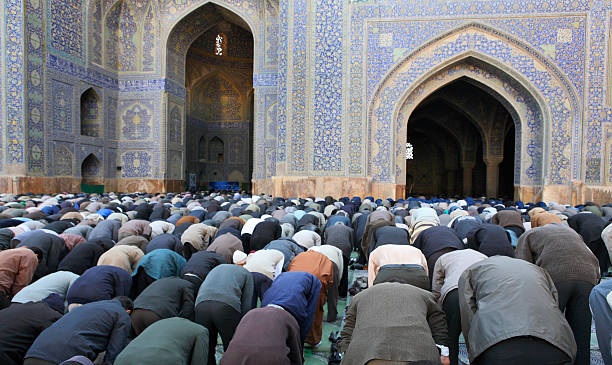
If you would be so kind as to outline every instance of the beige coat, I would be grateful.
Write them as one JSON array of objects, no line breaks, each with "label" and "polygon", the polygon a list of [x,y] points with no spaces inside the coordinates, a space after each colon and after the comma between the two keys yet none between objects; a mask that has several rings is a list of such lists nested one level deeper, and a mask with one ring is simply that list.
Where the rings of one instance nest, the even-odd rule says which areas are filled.
[{"label": "beige coat", "polygon": [[131,274],[136,267],[141,258],[144,256],[144,252],[140,249],[138,247],[125,245],[116,245],[100,256],[97,265],[107,265],[122,268]]},{"label": "beige coat", "polygon": [[202,223],[198,223],[190,226],[188,228],[181,236],[181,242],[184,244],[188,243],[197,250],[200,251],[206,250],[218,231],[216,227],[210,226]]}]

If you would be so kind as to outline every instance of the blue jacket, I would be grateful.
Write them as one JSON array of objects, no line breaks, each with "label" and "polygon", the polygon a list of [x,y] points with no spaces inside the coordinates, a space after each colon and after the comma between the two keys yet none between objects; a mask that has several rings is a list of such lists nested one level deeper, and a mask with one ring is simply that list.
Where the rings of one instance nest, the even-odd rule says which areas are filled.
[{"label": "blue jacket", "polygon": [[128,296],[131,288],[132,282],[131,276],[126,270],[113,266],[103,265],[101,266],[95,266],[87,270],[78,278],[73,283],[68,290],[67,297],[68,304],[76,303],[81,304],[104,300],[109,300],[117,296]]},{"label": "blue jacket", "polygon": [[131,275],[135,277],[139,270],[144,270],[148,276],[156,280],[165,277],[180,276],[181,271],[186,263],[186,259],[182,256],[175,252],[167,249],[156,249],[144,255]]},{"label": "blue jacket", "polygon": [[113,363],[117,356],[127,344],[131,326],[130,317],[119,301],[115,300],[106,300],[88,304],[74,309],[65,315],[41,333],[34,342],[24,358],[36,358],[56,363],[60,363],[76,355],[83,355],[93,361],[99,353],[106,351],[104,362]]},{"label": "blue jacket", "polygon": [[301,338],[304,341],[311,327],[321,288],[321,283],[317,277],[309,273],[296,271],[294,272],[284,272],[278,276],[270,287],[265,293],[262,302],[262,307],[272,304],[282,307],[294,316],[300,326]]}]

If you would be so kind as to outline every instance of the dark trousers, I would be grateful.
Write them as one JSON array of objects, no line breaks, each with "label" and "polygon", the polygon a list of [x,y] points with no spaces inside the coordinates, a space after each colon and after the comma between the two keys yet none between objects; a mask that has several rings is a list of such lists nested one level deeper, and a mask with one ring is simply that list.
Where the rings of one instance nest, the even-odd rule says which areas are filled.
[{"label": "dark trousers", "polygon": [[27,360],[26,358],[23,364],[26,365],[57,365],[56,363],[48,361],[42,359],[32,358],[28,358]]},{"label": "dark trousers", "polygon": [[591,250],[598,260],[600,269],[600,272],[602,275],[607,272],[610,265],[611,258],[609,256],[608,251],[602,239],[592,242],[587,243],[587,247]]},{"label": "dark trousers", "polygon": [[241,319],[242,315],[232,307],[222,302],[211,300],[207,300],[198,304],[195,309],[195,322],[207,328],[209,332],[209,340],[208,365],[216,365],[215,357],[218,333],[220,334],[223,344],[224,351],[226,351],[228,346]]},{"label": "dark trousers", "polygon": [[336,321],[338,314],[337,307],[338,299],[339,275],[339,271],[337,265],[333,262],[333,284],[328,287],[327,294],[327,315],[326,322],[332,322]]},{"label": "dark trousers", "polygon": [[156,280],[148,275],[143,269],[139,269],[137,274],[132,279],[131,295],[130,296],[133,301],[137,296],[141,294],[143,290]]},{"label": "dark trousers", "polygon": [[571,365],[571,360],[570,356],[558,348],[544,340],[538,338],[527,336],[509,338],[492,346],[475,359],[474,364],[479,365]]},{"label": "dark trousers", "polygon": [[156,322],[162,319],[156,312],[149,310],[140,308],[136,308],[131,315],[131,325],[133,338],[141,334],[147,327]]},{"label": "dark trousers", "polygon": [[589,305],[589,295],[594,286],[588,282],[580,281],[567,281],[569,282],[555,283],[558,293],[560,310],[564,313],[567,320],[573,332],[575,340],[577,345],[577,349],[575,365],[590,365],[590,342],[592,317]]},{"label": "dark trousers", "polygon": [[348,283],[349,265],[350,257],[344,256],[343,257],[343,274],[340,280],[339,287],[338,286],[339,296],[344,299],[347,295],[348,287]]},{"label": "dark trousers", "polygon": [[408,264],[392,264],[388,265],[385,265],[381,267],[376,275],[373,285],[380,284],[378,283],[392,282],[408,284],[418,287],[424,290],[431,291],[429,280],[424,268],[418,265]]},{"label": "dark trousers", "polygon": [[452,289],[445,297],[442,307],[445,313],[448,331],[450,365],[458,365],[459,343],[459,337],[462,331],[459,301],[458,289]]}]

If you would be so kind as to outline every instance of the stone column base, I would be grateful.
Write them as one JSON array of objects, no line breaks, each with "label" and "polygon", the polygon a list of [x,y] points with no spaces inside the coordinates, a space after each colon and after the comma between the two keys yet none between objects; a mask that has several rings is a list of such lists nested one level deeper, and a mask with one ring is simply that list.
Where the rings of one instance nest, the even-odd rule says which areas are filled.
[{"label": "stone column base", "polygon": [[[62,192],[69,192],[73,193],[81,191],[81,187],[82,179],[73,177],[46,177],[2,176],[0,179],[0,193],[4,193],[21,194],[31,192],[31,193],[42,194],[46,193],[51,194]],[[113,179],[101,178],[99,179],[88,179],[84,182],[88,184],[104,185],[105,192],[135,192],[137,191],[155,193],[162,192],[179,192],[184,191],[184,180],[146,179],[131,179],[117,178]]]}]

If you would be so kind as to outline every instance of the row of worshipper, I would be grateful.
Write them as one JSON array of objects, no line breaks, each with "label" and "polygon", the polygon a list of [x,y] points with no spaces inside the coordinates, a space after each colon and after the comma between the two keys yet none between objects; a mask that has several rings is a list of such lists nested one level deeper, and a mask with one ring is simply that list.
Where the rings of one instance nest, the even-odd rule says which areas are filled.
[{"label": "row of worshipper", "polygon": [[[123,336],[128,328],[130,337],[137,337],[152,323],[177,316],[190,319],[204,326],[211,339],[207,340],[206,357],[209,363],[214,363],[214,351],[218,332],[226,349],[242,316],[260,301],[271,306],[264,313],[287,318],[288,312],[300,326],[290,357],[302,359],[303,341],[313,345],[320,343],[323,306],[328,300],[328,320],[333,321],[337,319],[336,304],[339,279],[347,274],[342,258],[350,256],[352,244],[322,245],[320,235],[301,226],[304,221],[319,223],[326,216],[313,213],[290,225],[295,234],[281,239],[279,222],[270,217],[252,218],[251,214],[259,216],[258,207],[244,204],[238,213],[216,222],[198,223],[209,212],[202,212],[203,200],[188,207],[174,227],[154,235],[156,225],[168,222],[169,218],[147,221],[131,214],[135,211],[142,211],[136,203],[131,210],[120,212],[124,207],[108,205],[101,208],[119,210],[107,215],[99,210],[83,214],[84,202],[73,202],[72,209],[80,206],[81,222],[74,213],[70,219],[62,212],[59,220],[51,222],[24,217],[11,219],[23,222],[6,228],[13,233],[6,250],[0,252],[0,266],[8,268],[2,281],[4,296],[13,303],[0,313],[0,317],[7,320],[3,363],[54,363],[67,360],[68,355],[81,355],[93,360],[100,352],[105,351],[105,361],[112,362],[128,337]],[[44,271],[37,277],[35,273],[41,265],[34,262],[27,263],[22,258],[40,247],[45,249]],[[94,311],[101,312],[100,305],[115,308],[100,322],[80,323]],[[30,307],[31,303],[48,306],[61,315],[68,309],[68,313],[58,320],[56,313]],[[37,226],[16,235],[12,230],[21,225],[36,222]],[[82,239],[68,246],[65,234],[75,234],[77,229]],[[10,333],[30,333],[28,338],[12,343]],[[131,313],[129,326],[117,320],[122,312]],[[70,346],[64,344],[68,333],[82,334],[82,338],[70,340]],[[31,316],[32,321],[14,323],[16,311],[20,318]],[[248,255],[243,252],[251,245],[261,249]],[[165,203],[154,203],[153,212]],[[302,294],[294,288],[303,285]],[[260,356],[261,350],[253,350],[254,355]],[[270,350],[270,356],[278,356],[275,351]],[[286,312],[277,313],[282,306]],[[234,261],[239,265],[225,265]],[[52,255],[58,259],[47,260]],[[133,305],[127,297],[135,300]],[[100,335],[106,330],[107,336]]]},{"label": "row of worshipper", "polygon": [[[378,264],[378,282],[393,281],[395,276],[404,276],[404,267],[394,268],[389,265],[406,265],[406,262],[385,264],[382,248],[387,244],[421,250],[426,259],[419,263],[431,275],[420,284],[430,283],[436,261],[444,254],[463,248],[471,230],[461,240],[458,223],[480,214],[461,202],[451,203],[447,213],[442,210],[443,203],[431,204],[415,200],[392,202],[354,199],[286,199],[263,197],[169,195],[108,197],[88,202],[77,198],[59,203],[57,197],[38,202],[37,213],[50,206],[57,209],[55,222],[49,215],[37,221],[29,217],[12,218],[15,225],[6,228],[14,235],[8,241],[8,247],[19,247],[23,253],[26,247],[48,249],[42,253],[70,250],[61,260],[58,269],[82,276],[69,282],[66,291],[52,294],[65,294],[65,302],[72,311],[89,303],[111,299],[116,296],[127,295],[136,300],[151,284],[162,278],[180,276],[197,287],[206,279],[206,275],[215,264],[232,262],[242,265],[252,276],[255,294],[251,299],[251,308],[256,302],[255,297],[262,299],[271,282],[282,275],[283,271],[310,272],[316,276],[320,286],[311,327],[304,338],[309,345],[320,343],[323,306],[327,299],[328,309],[336,309],[335,298],[346,295],[346,279],[351,246],[360,249],[362,255],[382,258]],[[516,230],[521,237],[526,228],[519,210],[498,207],[494,215],[483,220],[498,224],[483,230],[486,234],[477,240],[475,248],[490,255],[501,254],[512,255],[511,232]],[[214,306],[202,312],[223,313],[225,319],[216,325],[199,317],[213,335],[212,349],[219,331],[226,349],[229,343],[228,334],[236,325],[237,317],[233,311]],[[136,309],[132,317],[131,331],[144,328],[161,317]],[[65,231],[80,228],[82,241],[69,246]],[[15,235],[14,229],[33,222],[46,225]],[[10,287],[18,280],[7,280],[6,297],[11,297],[16,290]],[[31,231],[35,239],[24,245],[20,236]],[[501,243],[483,237],[499,236],[506,237]],[[445,214],[451,218],[445,227],[439,226]],[[10,249],[0,253],[11,257],[18,249]],[[329,310],[327,319],[333,321],[338,313]],[[42,257],[48,273],[54,272]],[[79,249],[88,245],[89,249],[78,255]],[[447,240],[448,232],[455,236],[455,240]],[[415,209],[423,204],[435,207]],[[108,287],[107,291],[90,289]],[[398,238],[402,234],[407,235],[405,240]],[[62,242],[63,246],[47,242]],[[515,224],[517,215],[521,224]],[[528,213],[538,210],[534,206]]]}]

